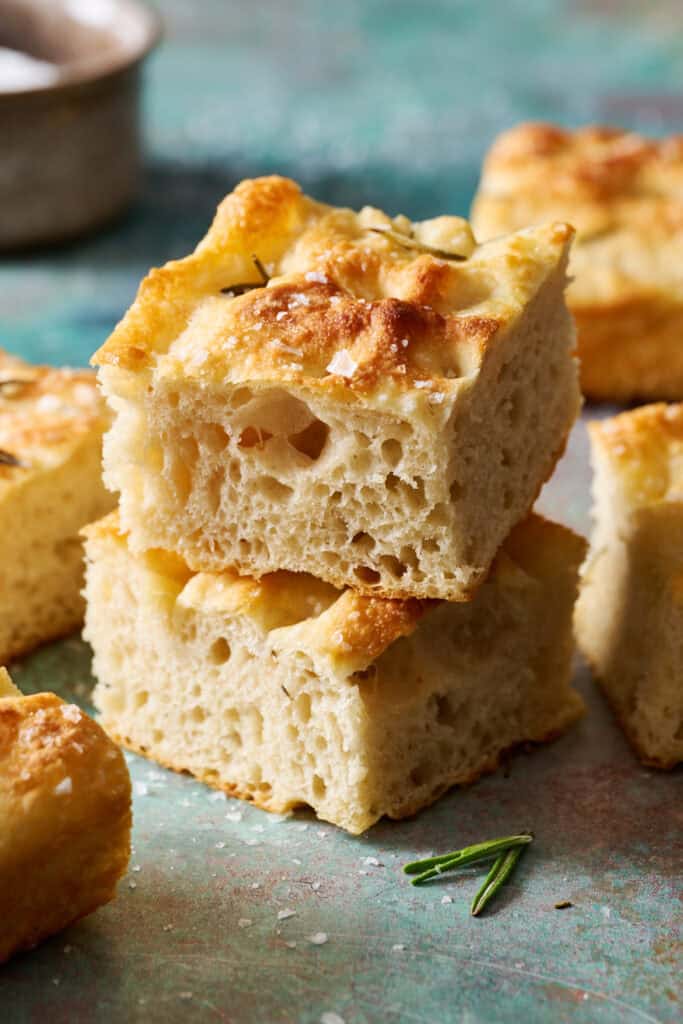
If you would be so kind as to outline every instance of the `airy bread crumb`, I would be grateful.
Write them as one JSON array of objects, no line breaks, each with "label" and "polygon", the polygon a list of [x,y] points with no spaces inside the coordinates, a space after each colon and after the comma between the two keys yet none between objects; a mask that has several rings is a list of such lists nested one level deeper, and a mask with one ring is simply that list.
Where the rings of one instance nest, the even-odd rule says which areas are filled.
[{"label": "airy bread crumb", "polygon": [[[507,532],[527,513],[561,453],[579,405],[573,326],[563,299],[571,229],[561,223],[533,229],[477,247],[465,220],[449,216],[414,224],[367,207],[358,213],[314,202],[284,178],[246,180],[222,203],[210,231],[191,256],[149,273],[125,318],[94,359],[116,419],[105,440],[106,481],[120,493],[121,522],[136,553],[155,547],[178,552],[195,571],[236,570],[255,577],[282,569],[312,573],[336,586],[392,597],[437,597],[463,601],[481,582]],[[252,260],[255,253],[271,275],[266,287]]]},{"label": "airy bread crumb", "polygon": [[595,526],[576,611],[576,627],[579,642],[632,745],[644,763],[668,770],[683,760],[683,510],[683,405],[655,404],[590,425],[594,470],[594,506]]},{"label": "airy bread crumb", "polygon": [[83,580],[83,554],[79,531],[84,524],[112,509],[114,502],[101,481],[101,442],[108,415],[92,372],[34,367],[0,350],[0,448],[6,455],[0,466],[0,536],[2,540],[2,587],[0,591],[0,662],[10,661],[38,645],[75,630],[83,620],[84,606],[81,591]]},{"label": "airy bread crumb", "polygon": [[580,715],[583,703],[570,686],[572,645],[571,619],[584,543],[568,530],[534,517],[515,529],[497,558],[491,574],[470,603],[382,599],[339,590],[309,575],[280,572],[255,581],[230,574],[194,574],[179,557],[158,551],[133,554],[114,514],[86,530],[88,608],[85,635],[94,649],[95,701],[105,728],[124,746],[278,813],[307,803],[323,818],[357,834],[385,815],[398,818],[415,813],[456,783],[465,783],[494,768],[505,750],[524,741],[542,741],[558,734]]}]

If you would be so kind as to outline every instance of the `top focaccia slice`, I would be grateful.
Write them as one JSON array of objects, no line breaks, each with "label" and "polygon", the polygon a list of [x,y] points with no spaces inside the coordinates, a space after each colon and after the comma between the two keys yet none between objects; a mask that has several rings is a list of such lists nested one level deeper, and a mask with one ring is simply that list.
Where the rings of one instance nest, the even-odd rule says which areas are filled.
[{"label": "top focaccia slice", "polygon": [[579,404],[572,324],[563,299],[570,228],[556,223],[477,247],[466,221],[452,216],[415,224],[368,207],[359,212],[330,207],[304,196],[293,181],[272,177],[243,182],[222,202],[210,231],[191,256],[149,273],[126,317],[93,359],[117,417],[105,443],[105,479],[120,492],[121,522],[133,551],[159,547],[178,552],[195,572],[229,568],[257,577],[278,569],[310,572],[336,585],[392,596],[465,598],[484,577],[503,538],[526,513],[561,452]]}]

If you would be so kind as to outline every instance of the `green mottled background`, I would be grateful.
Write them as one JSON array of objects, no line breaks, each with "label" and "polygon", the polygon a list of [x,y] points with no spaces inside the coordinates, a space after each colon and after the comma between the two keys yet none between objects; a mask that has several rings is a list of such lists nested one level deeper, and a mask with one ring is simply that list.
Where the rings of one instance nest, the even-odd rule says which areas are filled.
[{"label": "green mottled background", "polygon": [[[0,971],[1,1024],[220,1021],[261,1024],[380,1024],[461,1022],[465,1024],[679,1022],[680,1016],[681,775],[657,776],[635,762],[583,668],[577,668],[577,683],[588,699],[591,714],[557,745],[514,760],[511,771],[450,795],[411,822],[381,824],[358,840],[303,815],[283,822],[130,757],[135,784],[135,857],[116,903]],[[352,205],[371,203],[416,217],[467,211],[483,154],[496,133],[521,119],[550,118],[569,124],[599,120],[660,133],[683,129],[683,5],[677,0],[645,2],[534,0],[451,2],[280,0],[163,0],[166,40],[147,66],[146,84],[148,157],[143,192],[129,215],[104,233],[76,244],[0,260],[0,344],[31,359],[83,364],[124,311],[147,267],[186,253],[203,234],[217,202],[242,176],[274,171],[293,175],[318,197]],[[534,827],[538,840],[507,891],[487,918],[471,920],[466,909],[478,881],[468,875],[423,891],[406,888],[398,866],[411,857],[524,827]],[[75,638],[40,652],[14,673],[25,689],[53,688],[87,704],[90,681],[87,648]],[[588,528],[588,478],[585,433],[579,425],[564,463],[541,499],[544,509],[584,531]],[[576,904],[570,911],[552,909],[561,898]],[[309,942],[315,932],[327,933],[324,945]],[[297,913],[279,922],[283,908]]]}]

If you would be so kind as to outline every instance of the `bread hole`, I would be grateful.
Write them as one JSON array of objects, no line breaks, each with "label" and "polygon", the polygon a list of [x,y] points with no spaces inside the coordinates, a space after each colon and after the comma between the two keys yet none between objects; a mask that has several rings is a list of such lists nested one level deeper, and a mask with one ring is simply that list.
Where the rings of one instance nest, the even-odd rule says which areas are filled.
[{"label": "bread hole", "polygon": [[383,568],[395,579],[399,579],[404,575],[407,570],[407,566],[397,558],[394,556],[388,555],[380,556],[380,562]]},{"label": "bread hole", "polygon": [[434,775],[436,767],[435,763],[425,758],[410,772],[410,782],[415,786],[422,786],[428,784]]},{"label": "bread hole", "polygon": [[400,486],[401,482],[399,477],[393,473],[389,473],[386,478],[385,483],[386,489],[391,492],[395,492]]},{"label": "bread hole", "polygon": [[326,785],[322,778],[318,774],[314,774],[312,782],[312,789],[314,797],[318,800],[320,800],[324,798],[326,794]]},{"label": "bread hole", "polygon": [[251,545],[246,539],[242,538],[238,542],[238,548],[240,557],[244,558],[248,558],[251,552]]},{"label": "bread hole", "polygon": [[288,740],[292,743],[299,743],[299,732],[296,726],[289,724],[286,730]]},{"label": "bread hole", "polygon": [[419,561],[418,557],[415,551],[411,546],[405,545],[400,549],[400,560],[408,567],[414,570],[418,567]]},{"label": "bread hole", "polygon": [[218,637],[212,644],[209,650],[209,661],[214,665],[223,665],[229,661],[231,654],[231,648],[229,642],[223,637]]},{"label": "bread hole", "polygon": [[381,577],[379,572],[367,566],[360,565],[354,568],[354,574],[359,581],[367,585],[374,585],[378,583]]},{"label": "bread hole", "polygon": [[165,735],[163,731],[159,729],[154,729],[152,733],[152,742],[157,745],[161,744],[165,740]]},{"label": "bread hole", "polygon": [[236,729],[232,729],[229,733],[227,737],[228,746],[231,746],[239,750],[242,746],[242,737],[240,732]]},{"label": "bread hole", "polygon": [[222,469],[217,469],[212,473],[207,482],[206,489],[206,497],[207,507],[209,514],[215,516],[219,511],[221,504],[223,478],[223,473]]},{"label": "bread hole", "polygon": [[423,548],[426,553],[433,554],[439,552],[439,546],[438,541],[434,538],[426,538],[423,542]]},{"label": "bread hole", "polygon": [[255,484],[255,489],[264,496],[267,500],[275,502],[284,502],[292,496],[293,492],[292,488],[282,483],[274,477],[264,476],[258,479]]},{"label": "bread hole", "polygon": [[517,388],[512,393],[509,400],[509,422],[512,427],[517,427],[522,417],[524,403],[521,389]]},{"label": "bread hole", "polygon": [[451,484],[449,488],[449,494],[451,502],[455,503],[459,500],[462,495],[462,486],[459,481],[454,479]]},{"label": "bread hole", "polygon": [[503,491],[503,496],[502,498],[503,506],[507,511],[512,507],[514,499],[514,495],[512,491],[509,487],[505,487]]},{"label": "bread hole", "polygon": [[328,744],[326,738],[322,735],[317,735],[315,742],[316,749],[320,752],[324,752],[327,748]]},{"label": "bread hole", "polygon": [[262,449],[268,441],[274,436],[267,431],[259,427],[250,425],[244,428],[240,435],[238,443],[241,448],[248,449],[257,448]]},{"label": "bread hole", "polygon": [[229,434],[226,431],[220,424],[208,423],[201,426],[200,431],[200,438],[202,443],[214,453],[219,453],[227,448],[230,442]]},{"label": "bread hole", "polygon": [[238,461],[234,460],[229,463],[228,470],[228,475],[231,482],[236,485],[241,482],[241,467]]},{"label": "bread hole", "polygon": [[198,463],[198,447],[196,441],[192,438],[185,438],[180,443],[178,449],[173,455],[168,475],[171,483],[176,493],[176,498],[179,504],[186,504],[192,488],[192,468]]},{"label": "bread hole", "polygon": [[272,787],[270,783],[265,782],[261,781],[258,785],[258,791],[263,795],[268,795],[272,792]]},{"label": "bread hole", "polygon": [[376,678],[378,671],[377,665],[373,663],[365,669],[356,671],[353,675],[353,679],[358,682],[363,682],[370,681]]},{"label": "bread hole", "polygon": [[509,449],[503,448],[501,452],[501,465],[505,468],[509,468],[512,464],[512,458]]},{"label": "bread hole", "polygon": [[381,446],[381,453],[386,463],[392,468],[396,467],[403,457],[403,448],[400,441],[391,438],[384,441]]},{"label": "bread hole", "polygon": [[359,449],[366,449],[370,447],[370,438],[365,434],[358,431],[353,431],[353,438],[354,448]]},{"label": "bread hole", "polygon": [[424,481],[419,477],[415,477],[411,486],[404,489],[406,502],[411,508],[416,509],[423,508],[425,499],[424,486]]},{"label": "bread hole", "polygon": [[229,399],[229,405],[234,409],[238,408],[246,404],[254,398],[253,392],[248,388],[242,387],[235,390]]},{"label": "bread hole", "polygon": [[372,550],[375,545],[375,540],[368,534],[366,532],[360,531],[353,536],[351,541],[352,545],[362,552],[366,553]]},{"label": "bread hole", "polygon": [[136,709],[139,709],[143,707],[147,704],[149,697],[148,691],[144,690],[139,692],[135,695],[134,704]]},{"label": "bread hole", "polygon": [[256,708],[251,708],[249,715],[253,741],[257,743],[261,743],[263,738],[263,717],[260,711]]},{"label": "bread hole", "polygon": [[294,710],[300,722],[305,724],[310,720],[311,714],[311,701],[310,696],[304,692],[298,695],[294,703]]},{"label": "bread hole", "polygon": [[290,445],[302,454],[306,456],[312,461],[316,461],[322,453],[327,441],[329,433],[329,426],[315,417],[310,424],[300,432],[290,435],[288,439]]},{"label": "bread hole", "polygon": [[167,394],[166,400],[166,404],[172,409],[177,409],[180,403],[180,393],[172,391]]},{"label": "bread hole", "polygon": [[457,723],[459,717],[455,707],[447,695],[439,695],[435,697],[436,709],[436,720],[438,724],[450,727],[454,727]]},{"label": "bread hole", "polygon": [[340,491],[333,491],[329,498],[329,504],[335,506],[340,504],[342,499],[342,495]]},{"label": "bread hole", "polygon": [[249,775],[250,780],[249,785],[259,790],[262,779],[262,767],[258,764],[250,766]]},{"label": "bread hole", "polygon": [[205,711],[203,707],[198,705],[192,708],[191,716],[194,722],[200,724],[204,722],[207,716]]}]

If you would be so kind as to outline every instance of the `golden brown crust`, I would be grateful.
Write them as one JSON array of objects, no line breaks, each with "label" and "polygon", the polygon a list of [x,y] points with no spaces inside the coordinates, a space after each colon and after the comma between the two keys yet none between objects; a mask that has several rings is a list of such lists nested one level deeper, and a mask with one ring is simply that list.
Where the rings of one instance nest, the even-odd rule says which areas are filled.
[{"label": "golden brown crust", "polygon": [[640,507],[665,501],[680,500],[683,496],[683,404],[656,403],[623,413],[605,420],[590,422],[589,431],[595,453],[609,460],[614,474],[619,478],[631,505]]},{"label": "golden brown crust", "polygon": [[94,431],[102,432],[107,422],[106,407],[97,387],[95,375],[89,370],[55,369],[43,366],[33,366],[0,350],[0,449],[15,457],[20,465],[0,464],[0,498],[18,486],[23,486],[28,478],[67,459],[81,442]]},{"label": "golden brown crust", "polygon": [[[460,218],[443,217],[417,225],[366,207],[361,213],[329,207],[303,196],[294,183],[277,177],[243,182],[221,205],[210,231],[191,256],[151,272],[143,282],[133,307],[92,361],[136,373],[157,367],[166,377],[196,377],[203,381],[287,380],[334,392],[336,397],[390,388],[435,387],[442,393],[456,388],[456,378],[472,372],[495,337],[519,316],[544,280],[562,264],[573,232],[563,222],[522,233],[492,245],[475,247],[467,224]],[[231,293],[230,287],[260,280],[252,258],[255,254],[271,275],[269,285],[240,294]],[[463,261],[444,258],[439,253],[467,255]]]},{"label": "golden brown crust", "polygon": [[51,693],[0,698],[0,920],[0,963],[17,950],[29,948],[111,899],[128,862],[131,820],[129,775],[122,755],[97,724],[74,705],[67,704]]},{"label": "golden brown crust", "polygon": [[683,296],[678,269],[683,251],[680,240],[683,226],[683,135],[657,141],[613,128],[589,126],[572,132],[549,124],[522,124],[498,138],[485,160],[480,187],[472,209],[473,227],[481,239],[553,218],[567,218],[577,230],[570,267],[574,280],[568,291],[568,302],[577,320],[579,352],[582,363],[582,384],[586,393],[597,398],[627,399],[683,396],[683,357],[680,339],[683,328]]}]

